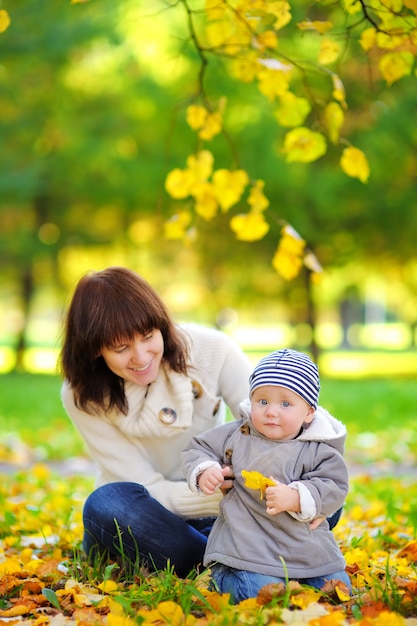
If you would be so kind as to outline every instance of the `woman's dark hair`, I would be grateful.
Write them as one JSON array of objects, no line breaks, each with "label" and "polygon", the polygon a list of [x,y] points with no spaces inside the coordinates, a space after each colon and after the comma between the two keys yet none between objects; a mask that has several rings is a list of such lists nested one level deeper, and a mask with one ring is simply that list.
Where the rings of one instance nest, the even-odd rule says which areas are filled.
[{"label": "woman's dark hair", "polygon": [[76,406],[89,413],[107,412],[115,408],[126,414],[128,409],[123,380],[109,369],[100,353],[103,347],[110,347],[127,339],[132,340],[136,334],[145,335],[155,329],[160,330],[164,341],[163,359],[175,372],[187,373],[187,348],[184,340],[177,330],[163,302],[151,286],[140,276],[131,270],[121,267],[111,267],[101,271],[87,274],[81,278],[76,287],[68,310],[64,330],[64,340],[60,358],[61,372],[73,389]]}]

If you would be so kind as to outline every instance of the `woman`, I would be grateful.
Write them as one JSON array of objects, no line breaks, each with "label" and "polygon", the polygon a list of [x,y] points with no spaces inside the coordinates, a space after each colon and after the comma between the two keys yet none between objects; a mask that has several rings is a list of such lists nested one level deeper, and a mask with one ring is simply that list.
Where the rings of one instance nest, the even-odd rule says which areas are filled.
[{"label": "woman", "polygon": [[[62,397],[65,408],[84,440],[97,466],[96,490],[88,497],[84,507],[84,549],[90,557],[101,554],[132,563],[140,562],[151,569],[160,570],[170,564],[179,576],[185,577],[202,562],[207,536],[217,514],[221,493],[202,499],[190,491],[184,478],[181,463],[181,452],[193,436],[225,422],[225,403],[237,419],[239,402],[247,395],[251,364],[234,342],[222,332],[195,325],[176,326],[160,298],[147,282],[131,270],[120,267],[112,267],[102,271],[85,275],[76,287],[67,315],[61,361],[64,378]],[[231,468],[224,468],[224,489],[231,487]]]}]

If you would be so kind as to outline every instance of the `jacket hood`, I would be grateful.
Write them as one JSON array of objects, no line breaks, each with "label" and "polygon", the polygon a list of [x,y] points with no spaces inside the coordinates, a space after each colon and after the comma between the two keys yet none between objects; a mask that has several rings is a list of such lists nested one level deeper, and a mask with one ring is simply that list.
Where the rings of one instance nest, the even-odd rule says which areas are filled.
[{"label": "jacket hood", "polygon": [[[301,441],[320,442],[325,443],[335,448],[342,454],[344,453],[344,446],[347,434],[346,426],[330,414],[327,410],[320,406],[318,406],[314,414],[313,420],[302,431],[297,440]],[[244,422],[248,422],[252,427],[251,418],[251,404],[249,398],[240,403],[239,408],[239,412]]]}]

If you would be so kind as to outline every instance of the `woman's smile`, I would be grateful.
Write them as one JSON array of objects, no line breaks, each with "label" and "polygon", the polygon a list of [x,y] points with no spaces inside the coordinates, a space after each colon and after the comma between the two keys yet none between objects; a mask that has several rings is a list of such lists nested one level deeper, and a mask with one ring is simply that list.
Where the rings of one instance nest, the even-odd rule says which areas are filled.
[{"label": "woman's smile", "polygon": [[119,341],[115,346],[103,348],[101,354],[110,370],[118,376],[126,380],[145,387],[156,379],[163,356],[164,350],[164,341],[160,330],[155,329],[146,335],[136,334],[132,340]]}]

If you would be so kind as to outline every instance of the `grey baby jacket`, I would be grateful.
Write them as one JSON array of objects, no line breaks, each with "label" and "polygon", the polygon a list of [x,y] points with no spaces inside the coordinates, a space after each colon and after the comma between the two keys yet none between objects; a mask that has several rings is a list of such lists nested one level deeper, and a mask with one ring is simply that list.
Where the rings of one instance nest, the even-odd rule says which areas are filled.
[{"label": "grey baby jacket", "polygon": [[[183,453],[183,468],[188,483],[193,492],[198,492],[196,478],[203,470],[212,465],[232,465],[235,478],[233,487],[221,501],[219,514],[209,536],[204,559],[205,567],[216,562],[235,568],[278,577],[298,579],[338,572],[345,568],[345,560],[325,519],[314,531],[308,523],[318,516],[329,516],[341,507],[348,491],[348,471],[343,457],[346,427],[321,407],[316,410],[313,420],[295,439],[283,441],[269,440],[255,430],[250,419],[250,402],[246,401],[239,406],[242,420],[224,424],[193,438]],[[301,507],[301,513],[284,512],[273,516],[266,513],[265,500],[260,498],[260,491],[247,488],[242,477],[242,470],[256,471],[299,490]]]}]

